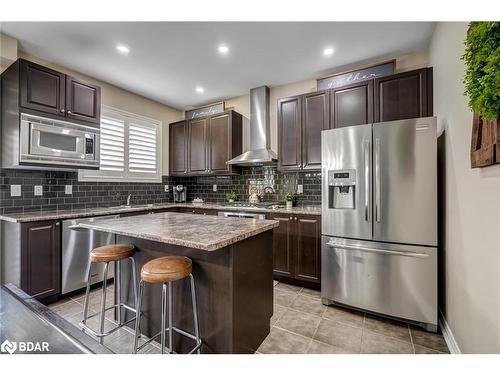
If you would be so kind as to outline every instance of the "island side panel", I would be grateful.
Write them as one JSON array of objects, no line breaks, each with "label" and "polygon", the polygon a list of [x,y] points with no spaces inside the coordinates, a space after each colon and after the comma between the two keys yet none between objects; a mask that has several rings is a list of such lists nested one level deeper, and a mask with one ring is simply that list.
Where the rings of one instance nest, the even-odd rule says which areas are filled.
[{"label": "island side panel", "polygon": [[254,353],[270,332],[270,320],[273,314],[273,251],[272,244],[274,231],[270,230],[235,244],[231,253],[232,260],[233,280],[233,333],[234,351],[238,353]]},{"label": "island side panel", "polygon": [[[206,251],[117,235],[116,243],[133,243],[136,248],[135,258],[138,278],[142,266],[150,260],[167,255],[181,255],[189,257],[193,262],[193,272],[196,286],[200,332],[203,342],[202,353],[233,353],[232,326],[232,271],[230,265],[230,258],[231,247],[227,247],[214,251]],[[160,331],[161,317],[161,284],[145,284],[143,303],[143,311],[144,315],[141,321],[141,331],[149,337]],[[188,278],[173,283],[173,305],[174,325],[190,333],[194,332],[193,324],[191,298]],[[122,294],[127,296],[128,303],[134,304],[133,290],[129,282],[131,279],[130,268],[125,265],[122,268]],[[178,334],[174,334],[174,351],[184,353],[194,346],[192,341]]]}]

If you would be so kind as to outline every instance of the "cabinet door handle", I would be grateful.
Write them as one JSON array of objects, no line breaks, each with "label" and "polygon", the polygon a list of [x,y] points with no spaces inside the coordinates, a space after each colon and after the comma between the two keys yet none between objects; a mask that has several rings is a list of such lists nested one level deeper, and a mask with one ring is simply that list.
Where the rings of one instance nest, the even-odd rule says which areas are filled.
[{"label": "cabinet door handle", "polygon": [[293,220],[293,217],[290,217],[290,220]]},{"label": "cabinet door handle", "polygon": [[65,109],[60,109],[61,114],[62,113],[65,113]]},{"label": "cabinet door handle", "polygon": [[54,226],[60,226],[60,223],[58,222],[54,224],[56,225]]},{"label": "cabinet door handle", "polygon": [[72,111],[68,110],[67,112],[68,114],[72,114]]}]

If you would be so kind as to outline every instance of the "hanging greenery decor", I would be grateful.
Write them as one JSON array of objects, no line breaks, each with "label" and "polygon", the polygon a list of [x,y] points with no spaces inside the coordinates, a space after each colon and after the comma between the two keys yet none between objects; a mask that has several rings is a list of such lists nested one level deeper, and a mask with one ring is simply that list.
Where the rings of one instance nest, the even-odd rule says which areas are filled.
[{"label": "hanging greenery decor", "polygon": [[465,93],[469,99],[469,107],[482,118],[488,120],[496,119],[500,117],[500,22],[470,22],[465,44],[465,52],[462,57],[466,65],[466,70],[464,79],[465,89]]}]

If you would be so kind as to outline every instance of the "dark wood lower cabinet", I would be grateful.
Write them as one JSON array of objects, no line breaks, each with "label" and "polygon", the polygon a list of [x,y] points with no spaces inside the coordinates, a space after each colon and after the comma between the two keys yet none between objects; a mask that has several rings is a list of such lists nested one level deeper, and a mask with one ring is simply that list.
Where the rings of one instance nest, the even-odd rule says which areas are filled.
[{"label": "dark wood lower cabinet", "polygon": [[273,238],[273,270],[274,274],[290,277],[293,277],[294,273],[293,258],[293,236],[294,218],[288,215],[276,214],[271,214],[269,218],[280,222],[280,226],[274,229]]},{"label": "dark wood lower cabinet", "polygon": [[279,227],[274,229],[273,250],[273,268],[275,277],[281,278],[282,277],[289,281],[307,286],[320,283],[320,276],[321,262],[320,258],[321,250],[321,217],[314,215],[297,215],[269,214],[267,218],[279,221],[280,223]]},{"label": "dark wood lower cabinet", "polygon": [[320,272],[321,266],[320,262],[321,248],[321,218],[317,216],[295,216],[296,226],[295,230],[296,236],[296,259],[295,263],[296,267],[295,272],[295,277],[302,280],[319,283],[320,281]]},{"label": "dark wood lower cabinet", "polygon": [[25,223],[21,224],[21,281],[20,285],[22,289],[30,295],[38,299],[42,299],[60,293],[61,246],[61,233],[59,221],[41,221],[43,222]]}]

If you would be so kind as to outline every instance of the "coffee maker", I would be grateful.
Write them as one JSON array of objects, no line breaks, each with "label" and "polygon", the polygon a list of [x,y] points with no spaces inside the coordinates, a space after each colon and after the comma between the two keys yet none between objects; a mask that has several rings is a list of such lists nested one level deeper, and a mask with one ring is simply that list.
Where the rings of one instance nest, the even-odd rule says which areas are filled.
[{"label": "coffee maker", "polygon": [[174,202],[177,203],[182,203],[186,202],[187,194],[186,186],[181,185],[177,185],[173,187]]}]

